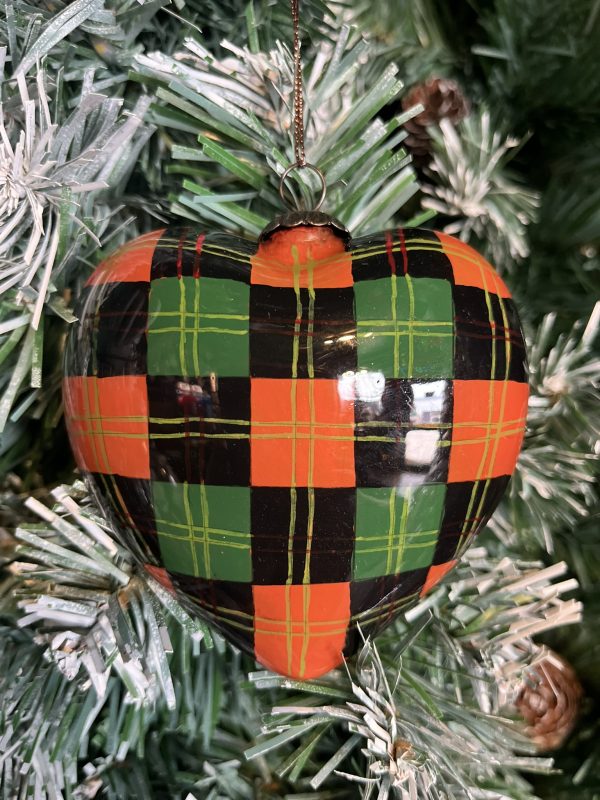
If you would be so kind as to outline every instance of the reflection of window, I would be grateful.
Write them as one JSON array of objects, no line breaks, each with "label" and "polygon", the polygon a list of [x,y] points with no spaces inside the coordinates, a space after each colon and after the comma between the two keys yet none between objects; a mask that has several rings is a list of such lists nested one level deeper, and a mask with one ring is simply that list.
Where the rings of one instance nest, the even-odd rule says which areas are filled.
[{"label": "reflection of window", "polygon": [[436,424],[441,421],[446,393],[446,381],[435,381],[420,384],[416,383],[411,386],[413,394],[413,403],[410,420],[412,424]]},{"label": "reflection of window", "polygon": [[181,409],[184,417],[198,417],[211,416],[213,409],[213,403],[218,403],[217,384],[217,380],[216,376],[213,372],[208,379],[195,379],[200,382],[194,383],[190,381],[177,381],[175,387],[177,402]]},{"label": "reflection of window", "polygon": [[379,402],[383,395],[385,387],[385,378],[382,372],[373,372],[365,370],[361,370],[357,372],[349,371],[342,374],[338,379],[338,393],[341,399],[350,401],[357,400],[368,402]]},{"label": "reflection of window", "polygon": [[405,459],[407,466],[414,466],[416,467],[429,465],[435,460],[438,443],[440,436],[439,430],[435,429],[433,430],[412,430],[407,432],[405,443]]},{"label": "reflection of window", "polygon": [[183,381],[177,381],[176,386],[177,396],[194,396],[198,397],[203,394],[203,390],[201,386],[197,384],[193,384]]}]

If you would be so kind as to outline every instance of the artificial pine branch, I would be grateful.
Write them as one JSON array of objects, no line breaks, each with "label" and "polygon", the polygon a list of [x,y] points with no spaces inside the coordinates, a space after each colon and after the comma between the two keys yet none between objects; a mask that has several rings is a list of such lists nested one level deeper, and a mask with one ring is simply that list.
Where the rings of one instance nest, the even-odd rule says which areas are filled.
[{"label": "artificial pine branch", "polygon": [[448,13],[446,8],[434,0],[397,0],[393,3],[375,3],[360,1],[345,10],[345,16],[361,29],[370,31],[375,44],[375,61],[378,55],[385,59],[390,59],[399,64],[402,76],[409,87],[434,75],[449,75],[453,66],[453,43],[444,26],[444,18]]},{"label": "artificial pine branch", "polygon": [[535,220],[539,203],[539,193],[519,184],[518,175],[507,166],[522,143],[512,136],[504,137],[488,111],[484,109],[474,112],[455,127],[449,120],[442,120],[439,126],[430,129],[433,146],[433,161],[428,169],[433,181],[424,183],[423,190],[426,196],[422,204],[449,219],[443,226],[445,232],[458,236],[482,252],[501,273],[514,272],[517,264],[530,254],[527,227]]},{"label": "artificial pine branch", "polygon": [[[41,389],[44,318],[45,312],[58,315],[71,322],[73,318],[61,301],[60,291],[65,285],[69,269],[96,247],[118,207],[110,208],[110,190],[122,192],[140,151],[153,131],[141,124],[150,99],[141,96],[129,114],[121,114],[122,102],[93,91],[93,73],[83,82],[78,105],[71,113],[51,111],[52,100],[47,91],[48,77],[42,68],[27,75],[29,62],[46,51],[45,33],[40,35],[11,75],[8,71],[7,50],[0,47],[0,70],[2,74],[2,118],[0,122],[0,167],[4,176],[0,191],[0,294],[1,298],[0,359],[5,360],[0,395],[0,432],[4,428],[17,399],[30,405],[35,402]],[[52,43],[60,33],[57,25],[51,25],[45,32]]]},{"label": "artificial pine branch", "polygon": [[[216,651],[198,647],[201,638],[210,645],[205,626],[191,619],[172,594],[146,572],[81,495],[81,486],[54,490],[57,505],[53,511],[32,499],[26,504],[44,523],[23,525],[17,532],[18,545],[10,577],[4,586],[5,614],[14,614],[8,595],[18,598],[18,627],[35,629],[34,643],[42,646],[46,661],[59,669],[48,683],[63,699],[66,717],[76,729],[88,731],[80,750],[63,742],[70,725],[51,713],[46,736],[31,748],[21,724],[10,731],[11,762],[17,771],[31,764],[27,786],[56,777],[50,754],[59,747],[71,788],[94,787],[121,787],[119,763],[141,749],[160,719],[168,732],[179,721],[194,739],[194,725],[201,724],[206,762],[197,789],[219,786],[228,798],[247,797],[256,780],[281,782],[279,795],[307,780],[315,791],[332,779],[334,786],[351,779],[341,766],[353,763],[357,781],[383,798],[392,791],[435,798],[443,790],[458,799],[493,782],[531,797],[518,769],[547,769],[550,763],[516,755],[528,746],[519,729],[506,714],[529,670],[544,654],[531,637],[579,619],[580,604],[560,597],[575,587],[574,580],[560,581],[565,565],[540,570],[540,565],[491,558],[482,547],[469,552],[452,583],[442,587],[380,637],[377,648],[369,641],[346,675],[340,670],[322,681],[298,682],[264,673],[252,674],[252,685],[232,687],[227,676],[252,663],[216,637]],[[27,720],[49,702],[41,685],[34,701],[9,669],[0,696],[14,705],[28,704]],[[30,637],[12,638],[12,648],[34,655]],[[348,737],[331,728],[337,720],[350,724]],[[82,775],[77,762],[95,755]],[[127,707],[126,715],[116,713],[117,697]],[[245,707],[247,726],[235,721]],[[207,693],[212,702],[203,707],[198,698]],[[246,749],[249,773],[240,757]],[[264,728],[260,718],[268,712],[269,723]],[[320,706],[324,698],[338,705]],[[150,767],[142,781],[152,781]],[[237,760],[229,757],[241,745]],[[305,698],[297,707],[297,692]],[[289,714],[302,714],[296,722]]]},{"label": "artificial pine branch", "polygon": [[515,15],[512,0],[494,0],[482,7],[480,18],[481,31],[488,35],[484,44],[480,39],[473,48],[487,74],[487,79],[496,95],[503,100],[503,111],[510,115],[513,124],[520,126],[525,118],[543,113],[547,121],[568,111],[570,115],[580,114],[587,119],[593,111],[598,111],[598,97],[590,97],[590,87],[594,86],[599,62],[597,44],[600,31],[600,18],[597,5],[589,0],[574,0],[568,4],[553,0],[541,4],[533,0],[524,0],[519,7],[519,13]]},{"label": "artificial pine branch", "polygon": [[[541,323],[529,348],[530,397],[527,436],[509,492],[493,518],[491,526],[506,545],[514,546],[517,539],[521,547],[530,548],[534,542],[552,554],[555,550],[554,537],[580,526],[598,502],[597,486],[598,460],[597,444],[600,432],[597,410],[600,399],[600,361],[596,350],[600,325],[600,304],[598,304],[587,322],[579,321],[568,334],[556,334],[556,313],[548,314]],[[577,562],[585,569],[585,560]]]},{"label": "artificial pine branch", "polygon": [[[531,792],[519,772],[550,769],[551,761],[531,758],[534,751],[514,717],[514,704],[530,674],[547,656],[531,637],[565,624],[579,623],[581,603],[560,597],[577,586],[575,580],[555,581],[565,573],[565,563],[543,570],[540,564],[517,563],[508,558],[492,559],[482,547],[469,551],[451,583],[442,586],[373,643],[369,640],[345,674],[341,669],[318,681],[296,682],[261,671],[250,676],[258,688],[294,692],[290,699],[273,710],[260,741],[245,754],[251,760],[300,738],[300,746],[280,764],[279,774],[286,775],[291,768],[312,772],[307,783],[316,791],[333,773],[362,784],[365,799],[374,791],[380,799],[392,794],[401,798],[488,797],[493,786],[502,784],[503,797],[529,797]],[[348,730],[336,753],[317,768],[308,760],[315,745],[310,736],[324,735],[333,725]],[[342,766],[357,747],[365,757],[362,774],[351,775]]]},{"label": "artificial pine branch", "polygon": [[[157,100],[151,111],[151,119],[172,137],[170,173],[179,175],[185,192],[172,195],[171,210],[177,215],[229,230],[256,234],[282,209],[278,193],[279,177],[293,160],[291,119],[292,61],[288,49],[279,44],[267,54],[224,43],[230,55],[220,60],[196,39],[185,38],[184,49],[172,56],[157,52],[136,57],[137,79],[156,92]],[[377,115],[402,89],[394,64],[388,64],[377,76],[361,66],[373,51],[370,45],[349,28],[342,27],[334,44],[321,42],[305,65],[307,101],[306,106],[307,160],[320,166],[328,183],[327,211],[340,219],[355,233],[390,225],[402,206],[419,190],[407,156],[400,145],[407,136],[401,124],[420,109],[402,113],[384,123]],[[302,173],[300,178],[305,200],[312,189]]]},{"label": "artificial pine branch", "polygon": [[[428,600],[436,617],[404,651],[400,676],[396,660],[399,628],[392,628],[377,641],[386,678],[392,690],[397,677],[401,683],[412,677],[408,698],[418,707],[425,697],[448,711],[449,727],[465,725],[483,754],[505,723],[489,720],[544,654],[530,638],[528,646],[514,649],[507,620],[524,620],[542,630],[553,609],[574,622],[579,607],[556,604],[557,591],[546,583],[550,606],[533,592],[523,592],[525,607],[512,602],[506,590],[525,570],[533,583],[537,572],[514,559],[499,568],[508,542],[520,551],[548,524],[556,555],[567,558],[588,589],[590,623],[576,634],[590,662],[588,680],[597,672],[593,542],[597,542],[593,496],[578,488],[591,482],[594,395],[585,385],[596,369],[591,349],[581,350],[575,334],[559,340],[565,309],[579,313],[595,294],[593,277],[597,265],[597,205],[594,186],[581,179],[594,173],[596,152],[578,144],[592,135],[595,48],[589,46],[597,19],[586,12],[587,0],[576,3],[577,14],[557,25],[571,9],[555,1],[543,24],[531,24],[535,3],[524,4],[521,16],[499,0],[485,22],[497,54],[480,52],[466,59],[474,34],[464,22],[466,3],[450,10],[436,0],[369,6],[370,19],[378,23],[380,39],[358,51],[352,37],[341,46],[348,71],[341,84],[342,116],[335,97],[322,107],[321,127],[314,126],[313,139],[330,130],[332,119],[342,120],[374,86],[392,58],[399,57],[400,75],[409,85],[432,74],[468,74],[469,91],[476,107],[483,101],[493,108],[502,97],[504,114],[528,127],[531,106],[544,109],[539,119],[545,141],[555,140],[555,152],[565,161],[565,140],[579,145],[561,174],[553,168],[557,189],[543,197],[542,213],[532,238],[520,227],[518,193],[503,200],[499,217],[478,208],[460,205],[461,225],[479,226],[503,258],[533,244],[531,261],[513,276],[527,290],[521,309],[542,316],[550,307],[562,311],[554,326],[541,326],[547,342],[534,353],[535,397],[539,403],[519,474],[518,503],[504,528],[499,557],[459,565],[448,604],[437,591]],[[147,591],[142,572],[120,593],[111,577],[92,569],[94,579],[103,584],[94,597],[85,594],[91,574],[63,565],[44,568],[32,555],[27,569],[23,562],[3,583],[3,650],[0,665],[1,791],[8,797],[348,797],[355,785],[332,773],[333,768],[365,778],[379,792],[419,766],[437,780],[441,773],[413,759],[417,747],[391,749],[402,767],[393,772],[389,753],[379,758],[378,774],[368,774],[369,758],[360,752],[368,737],[353,741],[342,724],[317,725],[307,736],[249,761],[242,753],[257,744],[263,723],[271,725],[270,708],[296,702],[288,689],[260,689],[243,683],[252,663],[216,638],[212,651],[199,646],[172,618],[139,600]],[[216,123],[211,105],[208,122],[198,124],[203,94],[192,85],[189,112],[174,113],[175,103],[164,98],[156,104],[161,133],[143,142],[132,181],[126,169],[111,194],[83,198],[80,218],[105,243],[149,229],[147,213],[171,193],[174,213],[211,224],[253,230],[231,214],[256,213],[262,219],[273,213],[273,203],[223,166],[219,143],[232,158],[252,165],[270,163],[268,132],[275,126],[276,152],[288,163],[291,154],[289,131],[280,123],[290,117],[284,99],[275,95],[289,90],[289,54],[275,46],[275,34],[289,41],[289,20],[281,5],[230,0],[225,5],[183,0],[168,5],[159,0],[107,0],[103,6],[90,2],[79,26],[71,31],[53,21],[84,7],[64,0],[32,4],[9,1],[0,32],[15,60],[3,81],[4,118],[22,126],[20,88],[9,77],[47,29],[63,35],[45,53],[44,84],[53,123],[64,124],[85,93],[102,94],[132,110],[141,92],[167,91],[182,105],[179,85],[167,87],[173,76],[159,74],[127,82],[127,70],[135,55],[157,50],[170,57],[183,52],[182,35],[202,36],[198,63],[187,57],[187,66],[206,77],[231,79],[226,67],[243,62],[247,83],[270,110],[256,128],[215,104],[237,133],[230,142]],[[61,318],[70,320],[65,289],[79,285],[100,256],[94,238],[80,226],[63,241],[76,246],[64,262],[56,262],[43,318],[46,353],[41,388],[18,390],[0,443],[0,469],[17,468],[23,479],[9,478],[1,508],[11,527],[32,528],[18,496],[26,482],[48,496],[32,463],[30,440],[41,446],[38,428],[54,429],[59,420]],[[16,304],[16,284],[0,307],[0,355],[5,390],[10,382],[39,382],[41,341],[28,331],[36,296],[23,295],[26,303]],[[599,758],[589,719],[574,741],[569,771],[561,784],[555,775],[547,792],[553,798],[572,795],[572,775],[584,798],[597,796],[593,777]],[[494,754],[507,752],[510,766],[474,789],[471,774],[461,790],[452,787],[459,797],[531,797],[531,788],[515,773],[511,743],[514,724]],[[354,179],[354,199],[340,182],[329,195],[359,221],[365,177],[361,155],[350,150],[347,180]],[[319,16],[304,21],[316,87],[318,66],[329,54],[321,39],[339,41],[344,35],[337,20],[322,31]],[[383,137],[370,151],[384,168],[393,149],[400,163],[389,162],[400,174],[403,156],[396,149],[402,129],[365,128]],[[29,532],[63,548],[57,558],[82,554],[48,521]],[[568,30],[570,52],[555,59],[545,41],[545,22],[551,19],[555,31]],[[549,165],[541,154],[510,165],[529,185],[539,184],[538,162],[542,171]],[[266,85],[253,72],[249,56],[220,42],[224,35],[239,48],[248,40],[259,73],[262,65],[282,65]],[[40,645],[17,627],[13,595],[16,586]],[[115,657],[86,666],[91,630]],[[218,195],[199,204],[190,189],[181,190],[184,177]],[[493,64],[495,76],[488,86],[478,84],[472,64]],[[154,671],[167,662],[175,699],[169,710],[165,686]],[[175,652],[168,654],[151,618],[164,621]],[[475,175],[488,181],[487,162],[467,159]],[[525,220],[534,216],[535,192],[525,190]],[[565,115],[549,106],[566,91],[570,112]],[[27,77],[31,100],[39,100],[33,62]],[[78,617],[87,624],[60,627],[77,602]],[[138,647],[129,667],[120,648],[127,641]],[[117,568],[131,576],[138,574],[126,556]],[[503,187],[514,182],[505,171],[491,173]],[[163,648],[164,657],[145,651],[152,640]],[[207,133],[212,150],[198,146],[198,133]],[[557,380],[566,381],[566,392],[547,391]],[[134,703],[141,673],[149,684]],[[119,594],[129,603],[111,618]],[[356,7],[345,9],[347,23],[355,22]],[[326,778],[316,791],[309,782],[319,774]],[[230,211],[222,195],[235,187]],[[340,688],[352,700],[350,688],[342,673]],[[372,213],[372,223],[384,224],[382,211]],[[562,66],[548,81],[548,65]],[[264,62],[261,55],[274,50],[276,59]],[[3,544],[3,562],[15,555]],[[102,626],[117,619],[117,633]],[[128,209],[142,210],[135,224]],[[32,359],[18,360],[25,345]],[[239,132],[248,134],[250,143],[239,143]],[[312,706],[323,705],[321,695],[312,698]],[[105,692],[98,702],[94,682]],[[193,204],[191,209],[178,201],[181,196]],[[412,698],[423,682],[427,691]],[[439,751],[427,748],[433,761]]]},{"label": "artificial pine branch", "polygon": [[[80,508],[63,487],[53,490],[62,516],[31,497],[25,505],[44,520],[45,526],[24,526],[17,529],[16,563],[12,569],[22,576],[25,598],[18,602],[24,613],[19,622],[20,626],[37,625],[36,643],[46,646],[46,654],[70,679],[79,678],[82,671],[88,676],[84,684],[93,686],[99,701],[104,700],[110,674],[116,671],[129,693],[129,703],[151,702],[160,691],[170,709],[175,706],[175,698],[165,654],[171,647],[164,616],[165,611],[184,627],[194,641],[203,640],[212,647],[208,629],[197,620],[192,620],[162,585],[146,572],[136,573],[133,555],[114,541],[103,522],[91,508]],[[72,523],[64,517],[65,511],[72,519]]]}]

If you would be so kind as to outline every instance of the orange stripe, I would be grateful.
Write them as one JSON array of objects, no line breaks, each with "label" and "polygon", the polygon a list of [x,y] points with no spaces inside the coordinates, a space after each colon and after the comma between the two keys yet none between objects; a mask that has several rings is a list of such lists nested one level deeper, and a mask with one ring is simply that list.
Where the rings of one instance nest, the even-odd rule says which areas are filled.
[{"label": "orange stripe", "polygon": [[119,248],[99,265],[89,278],[86,285],[91,285],[120,282],[150,282],[152,260],[157,243],[166,229],[148,233]]},{"label": "orange stripe", "polygon": [[[453,270],[454,278],[456,285],[471,286],[494,292],[504,298],[512,298],[509,289],[492,266],[475,250],[465,243],[461,242],[454,237],[435,231],[436,235],[442,243],[444,253],[451,263]],[[460,254],[464,251],[464,257]]]}]

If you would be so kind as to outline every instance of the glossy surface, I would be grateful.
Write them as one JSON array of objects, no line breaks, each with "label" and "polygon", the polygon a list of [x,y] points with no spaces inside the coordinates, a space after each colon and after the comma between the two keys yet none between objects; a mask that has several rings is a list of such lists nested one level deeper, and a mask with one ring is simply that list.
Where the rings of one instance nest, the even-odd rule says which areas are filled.
[{"label": "glossy surface", "polygon": [[75,458],[100,502],[132,536],[154,573],[231,639],[271,669],[300,678],[316,677],[337,665],[359,645],[358,625],[365,634],[378,630],[425,593],[447,573],[495,508],[512,472],[522,442],[527,400],[525,353],[517,315],[505,284],[477,253],[454,238],[422,230],[390,231],[345,243],[328,228],[301,227],[274,233],[260,245],[230,236],[179,228],[145,235],[100,264],[86,287],[67,350],[63,400]]}]

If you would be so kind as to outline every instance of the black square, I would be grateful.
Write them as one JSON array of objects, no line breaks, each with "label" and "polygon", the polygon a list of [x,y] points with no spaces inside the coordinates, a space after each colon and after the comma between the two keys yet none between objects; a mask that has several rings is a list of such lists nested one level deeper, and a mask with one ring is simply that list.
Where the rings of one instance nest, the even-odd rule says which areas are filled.
[{"label": "black square", "polygon": [[348,631],[345,648],[349,653],[355,651],[362,641],[362,637],[377,633],[389,624],[400,610],[410,607],[419,597],[420,592],[427,578],[428,568],[423,568],[392,575],[382,576],[365,580],[350,582],[350,603],[352,626]]},{"label": "black square", "polygon": [[207,580],[202,578],[175,573],[170,571],[170,575],[176,588],[184,593],[179,600],[193,613],[199,613],[225,634],[230,641],[241,649],[252,654],[254,650],[254,627],[253,623],[254,607],[252,584],[220,580]]},{"label": "black square", "polygon": [[310,583],[346,582],[350,580],[353,549],[356,499],[354,489],[269,488],[253,487],[251,491],[251,515],[253,582],[262,585],[286,585],[291,568],[291,583],[302,584],[305,580],[306,561],[310,536],[310,562],[306,577]]},{"label": "black square", "polygon": [[432,231],[424,229],[402,229],[398,232],[403,254],[406,250],[407,267],[405,272],[414,277],[427,277],[446,280],[454,284],[454,275],[451,261],[442,249],[443,246],[436,234]]},{"label": "black square", "polygon": [[526,351],[521,333],[521,327],[519,317],[514,302],[508,298],[504,298],[503,302],[508,322],[510,341],[510,355],[508,379],[518,382],[527,382],[528,378],[528,373],[527,356]]},{"label": "black square", "polygon": [[186,378],[155,376],[147,376],[149,411],[150,467],[152,480],[215,485],[248,486],[250,482],[250,447],[249,443],[250,383],[249,378]]},{"label": "black square", "polygon": [[[494,293],[488,293],[476,287],[462,286],[454,286],[453,293],[455,308],[456,340],[455,349],[455,378],[460,379],[504,380],[505,378],[525,383],[527,373],[526,354],[520,331],[520,323],[513,301],[507,298],[501,298]],[[508,372],[506,362],[507,352],[509,356]]]},{"label": "black square", "polygon": [[[472,482],[447,483],[444,513],[434,556],[432,563],[435,565],[444,564],[460,556],[468,547],[474,538],[486,524],[501,498],[510,479],[507,475],[491,479]],[[484,493],[483,513],[476,515]]]},{"label": "black square", "polygon": [[356,485],[363,487],[387,487],[428,482],[446,482],[448,473],[449,448],[445,443],[450,440],[452,416],[452,382],[444,380],[434,381],[416,381],[387,378],[380,399],[355,400],[355,461]]},{"label": "black square", "polygon": [[295,333],[295,321],[299,316],[303,316],[293,289],[258,285],[251,285],[249,307],[250,311],[249,332],[250,362],[250,376],[271,378],[282,377],[289,378],[292,374],[294,342],[296,336],[299,349],[304,343],[304,353],[298,352],[298,365],[306,360],[304,336],[304,327],[300,325]]},{"label": "black square", "polygon": [[250,283],[250,257],[256,250],[256,243],[223,233],[213,233],[205,234],[197,228],[176,226],[166,230],[158,241],[152,258],[151,280],[166,277],[208,277],[241,281],[245,283]]},{"label": "black square", "polygon": [[136,529],[144,538],[153,539],[152,543],[156,545],[156,554],[160,553],[158,545],[150,481],[137,478],[130,478],[117,475],[106,476],[110,477],[114,492],[119,501],[112,504],[114,508],[125,506],[127,514],[123,516],[130,518]]},{"label": "black square", "polygon": [[[461,380],[477,379],[490,380],[496,377],[503,378],[505,373],[499,371],[499,359],[504,363],[503,329],[493,333],[491,321],[502,327],[503,322],[496,296],[489,295],[492,300],[492,321],[487,304],[485,292],[479,288],[468,286],[453,286],[456,334],[454,364],[454,378]],[[495,376],[492,372],[492,346],[495,342],[496,362]],[[496,337],[500,337],[500,343]]]},{"label": "black square", "polygon": [[[337,378],[343,373],[357,370],[357,329],[354,310],[354,289],[350,287],[317,289],[314,293],[314,329],[312,335],[313,351],[312,358],[314,378]],[[306,306],[308,316],[309,306],[308,291],[306,290]],[[308,370],[306,376],[310,377]]]},{"label": "black square", "polygon": [[251,265],[250,260],[257,250],[257,242],[221,232],[211,232],[206,235],[203,241],[199,267],[199,273],[202,277],[231,280],[236,280],[248,284],[250,283]]},{"label": "black square", "polygon": [[312,299],[308,289],[300,289],[298,294],[291,288],[252,285],[250,292],[250,373],[253,377],[280,378],[336,378],[344,372],[356,370],[357,364],[356,322],[354,316],[354,294],[352,288],[316,289]]},{"label": "black square", "polygon": [[[473,309],[477,308],[477,320],[474,315],[470,320],[468,314],[460,315],[457,307],[456,328],[457,332],[456,359],[462,346],[472,355],[463,356],[461,363],[467,368],[467,358],[471,359],[471,369],[477,368],[476,378],[502,380],[506,379],[525,383],[527,379],[527,367],[525,347],[520,329],[520,322],[513,301],[489,292],[488,297],[493,325],[490,324],[490,317],[485,294],[482,290],[472,287],[460,287],[463,291],[456,291],[454,297],[460,296]],[[507,352],[509,357],[508,372],[506,362]],[[457,372],[456,378],[463,377]]]},{"label": "black square", "polygon": [[92,349],[92,362],[83,374],[95,374],[99,377],[109,377],[129,375],[144,375],[147,371],[147,331],[149,283],[145,282],[129,282],[127,283],[107,283],[95,289],[96,307],[94,311],[86,305],[82,336],[94,336],[94,331],[89,328],[90,324],[95,327],[95,345]]},{"label": "black square", "polygon": [[507,355],[507,346],[510,342],[510,329],[505,328],[500,297],[494,294],[490,294],[489,298],[494,324],[492,330],[492,346],[494,349],[494,366],[492,379],[502,380],[506,377]]},{"label": "black square", "polygon": [[352,272],[354,282],[384,278],[389,278],[396,270],[400,269],[400,275],[403,267],[398,268],[397,257],[393,252],[393,231],[384,231],[379,233],[366,235],[352,240],[350,249],[352,254]]},{"label": "black square", "polygon": [[358,238],[352,241],[353,265],[353,281],[370,280],[398,275],[408,274],[414,277],[429,277],[454,281],[452,265],[448,257],[442,250],[442,244],[434,232],[424,229],[404,229],[400,228]]}]

